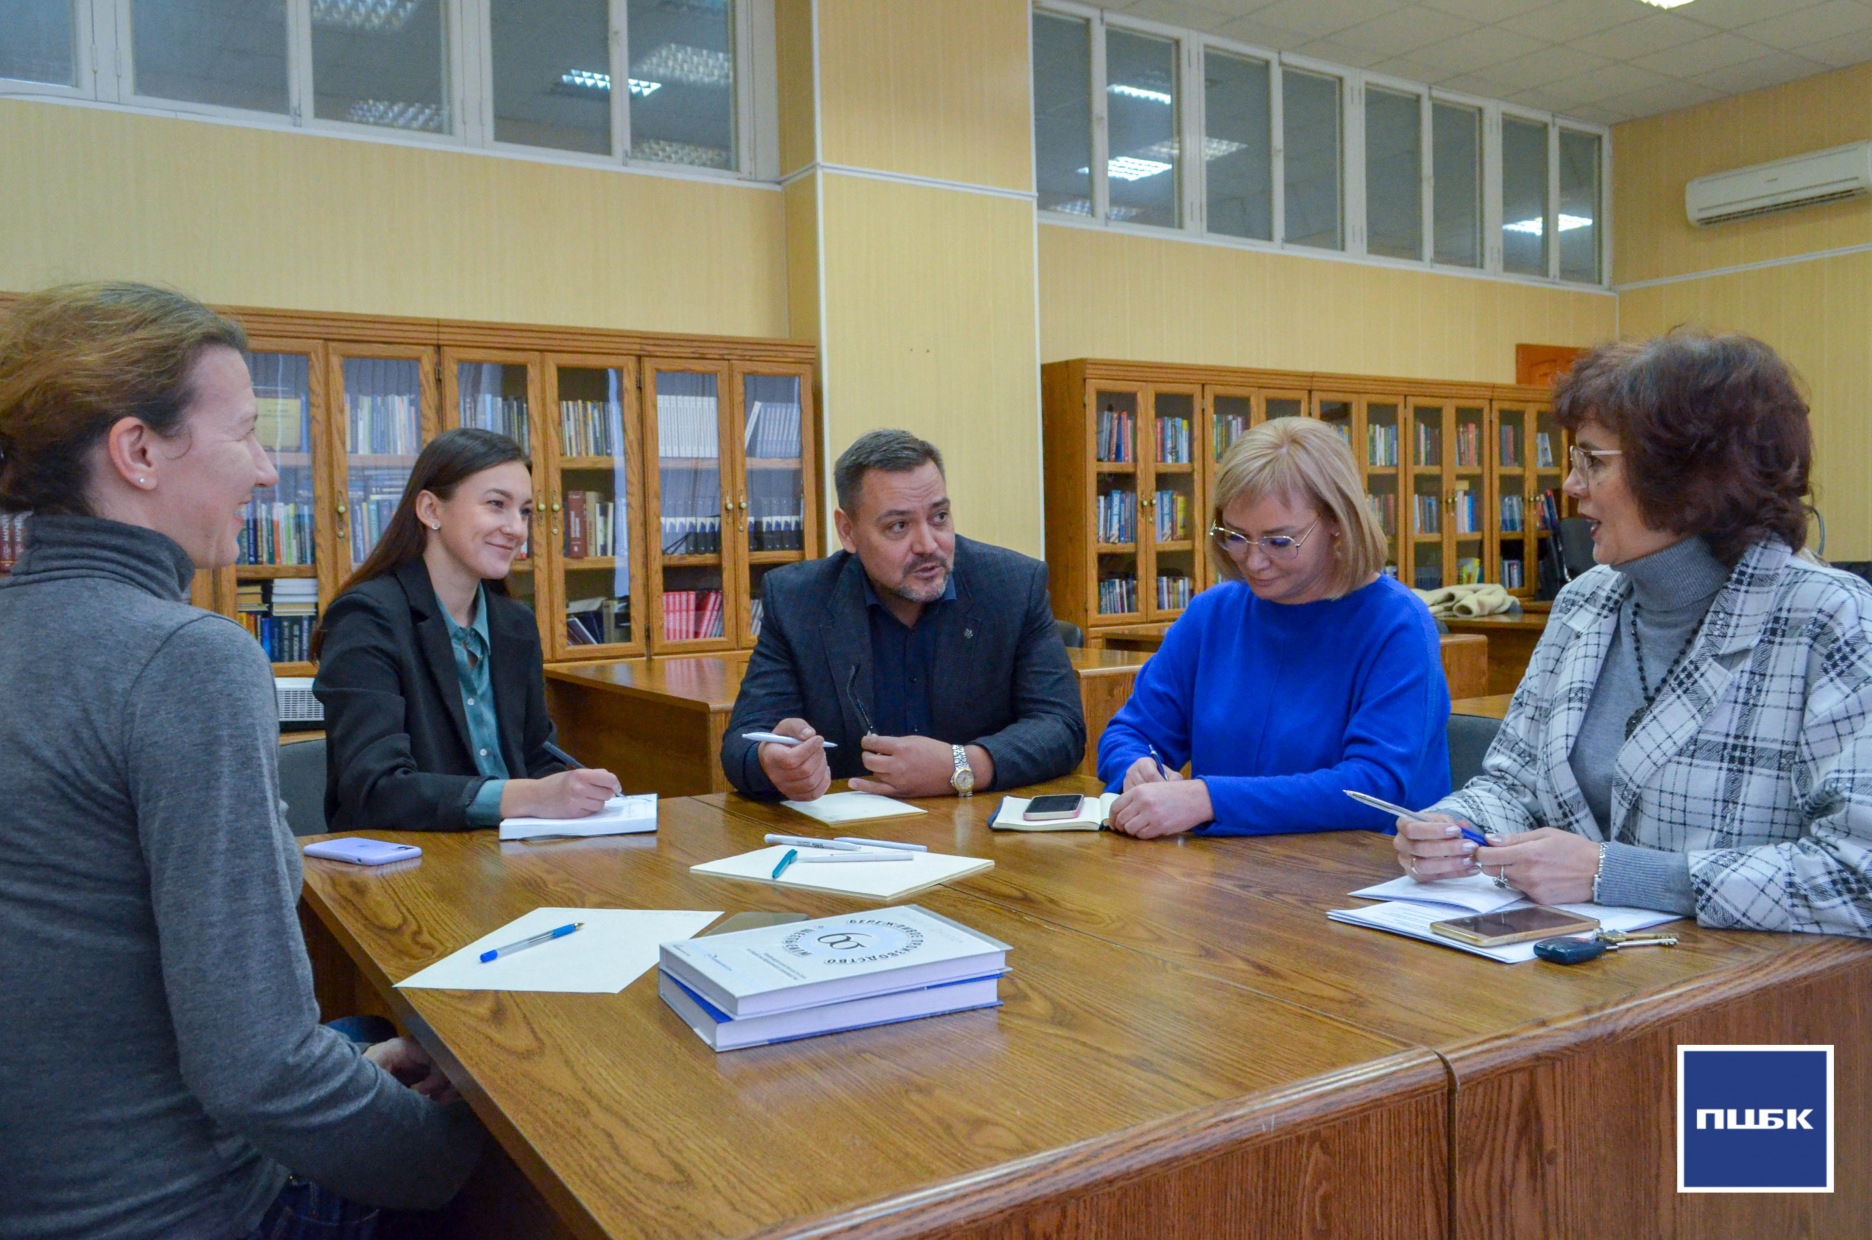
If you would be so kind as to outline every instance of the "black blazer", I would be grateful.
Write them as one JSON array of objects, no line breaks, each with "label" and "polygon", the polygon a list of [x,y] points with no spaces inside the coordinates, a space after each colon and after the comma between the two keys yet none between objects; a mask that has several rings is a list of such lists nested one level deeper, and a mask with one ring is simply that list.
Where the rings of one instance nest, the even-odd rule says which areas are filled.
[{"label": "black blazer", "polygon": [[[326,821],[331,830],[465,830],[467,809],[487,777],[477,773],[446,619],[421,560],[344,592],[329,608],[324,621],[326,633],[314,693],[323,705],[327,735]],[[534,613],[522,603],[487,589],[490,673],[503,757],[511,776],[538,778],[566,769],[543,748],[556,734],[546,711],[542,653]]]},{"label": "black blazer", "polygon": [[[1051,613],[1046,564],[1013,551],[957,537],[953,574],[957,598],[927,614],[923,622],[936,624],[936,672],[931,687],[931,736],[951,744],[981,744],[995,762],[995,787],[1016,788],[1064,775],[1083,760],[1087,732],[1077,682]],[[744,731],[768,729],[787,717],[802,717],[838,747],[826,753],[835,779],[864,775],[859,746],[865,730],[846,690],[856,666],[855,693],[874,716],[871,640],[861,561],[843,550],[829,557],[773,570],[764,579],[761,634],[748,664],[722,747],[722,763],[729,782],[747,795],[772,797],[778,793],[757,760],[758,743],[741,739]]]}]

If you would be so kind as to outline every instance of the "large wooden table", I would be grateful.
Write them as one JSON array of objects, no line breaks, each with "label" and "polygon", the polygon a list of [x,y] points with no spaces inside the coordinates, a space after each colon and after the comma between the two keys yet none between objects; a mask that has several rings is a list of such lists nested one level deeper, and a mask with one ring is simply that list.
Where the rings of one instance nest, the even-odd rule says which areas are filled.
[{"label": "large wooden table", "polygon": [[[427,848],[422,862],[381,873],[308,860],[306,894],[315,936],[329,933],[374,989],[447,1065],[496,1137],[559,1216],[579,1235],[921,1235],[1862,1236],[1872,1209],[1871,943],[1844,939],[1708,931],[1680,922],[1681,947],[1615,953],[1586,966],[1499,965],[1446,949],[1326,921],[1352,889],[1396,874],[1388,839],[1363,833],[1140,842],[1104,833],[996,834],[984,826],[999,797],[927,802],[929,816],[874,824],[872,832],[995,860],[994,869],[915,899],[1014,945],[1004,1008],[715,1057],[656,998],[648,977],[614,997],[390,991],[389,983],[539,904],[838,912],[852,901],[688,875],[689,864],[754,847],[768,829],[817,833],[785,808],[719,795],[664,803],[658,837],[502,847],[486,834],[397,836]],[[1838,1192],[1827,1195],[1678,1195],[1674,1190],[1674,1047],[1680,1043],[1835,1043]],[[1078,776],[1048,787],[1091,791]]]},{"label": "large wooden table", "polygon": [[[695,656],[691,657],[556,665],[546,670],[549,713],[558,725],[565,748],[586,764],[612,770],[629,791],[654,791],[667,797],[729,790],[720,762],[721,745],[745,669],[745,656]],[[1068,648],[1067,653],[1077,677],[1088,730],[1087,748],[1080,770],[1094,773],[1098,740],[1106,724],[1129,697],[1139,669],[1150,654],[1116,650]]]},{"label": "large wooden table", "polygon": [[[1444,621],[1451,634],[1484,636],[1487,643],[1487,680],[1486,695],[1512,694],[1524,676],[1533,651],[1545,629],[1549,613],[1529,611],[1519,616],[1445,617]],[[1481,692],[1452,696],[1484,696]]]}]

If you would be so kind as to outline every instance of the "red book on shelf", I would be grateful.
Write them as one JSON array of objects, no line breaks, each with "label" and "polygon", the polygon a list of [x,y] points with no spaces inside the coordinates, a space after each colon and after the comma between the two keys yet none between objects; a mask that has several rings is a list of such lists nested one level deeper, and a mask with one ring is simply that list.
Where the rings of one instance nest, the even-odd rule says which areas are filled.
[{"label": "red book on shelf", "polygon": [[697,636],[703,638],[709,638],[717,635],[716,627],[721,611],[721,595],[719,591],[708,591],[701,594],[703,602],[701,619]]},{"label": "red book on shelf", "polygon": [[587,541],[586,530],[587,508],[585,492],[573,491],[566,496],[566,553],[569,558],[585,558],[587,554]]}]

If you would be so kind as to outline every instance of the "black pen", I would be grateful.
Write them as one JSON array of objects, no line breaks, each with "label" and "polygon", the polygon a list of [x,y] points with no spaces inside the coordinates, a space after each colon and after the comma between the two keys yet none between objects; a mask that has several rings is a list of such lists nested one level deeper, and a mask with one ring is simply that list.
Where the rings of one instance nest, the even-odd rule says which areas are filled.
[{"label": "black pen", "polygon": [[584,765],[563,749],[550,741],[544,741],[542,746],[548,754],[551,757],[572,769],[587,769]]}]

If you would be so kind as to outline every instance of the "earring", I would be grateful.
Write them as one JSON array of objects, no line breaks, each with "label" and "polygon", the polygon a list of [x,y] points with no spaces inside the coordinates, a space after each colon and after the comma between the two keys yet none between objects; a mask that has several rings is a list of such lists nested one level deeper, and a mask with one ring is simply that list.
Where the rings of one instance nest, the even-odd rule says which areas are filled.
[{"label": "earring", "polygon": [[137,480],[139,485],[144,486],[148,486],[148,481],[146,477],[139,476]]},{"label": "earring", "polygon": [[437,522],[433,523],[431,527],[433,531],[439,532],[441,523]]}]

